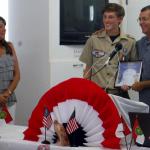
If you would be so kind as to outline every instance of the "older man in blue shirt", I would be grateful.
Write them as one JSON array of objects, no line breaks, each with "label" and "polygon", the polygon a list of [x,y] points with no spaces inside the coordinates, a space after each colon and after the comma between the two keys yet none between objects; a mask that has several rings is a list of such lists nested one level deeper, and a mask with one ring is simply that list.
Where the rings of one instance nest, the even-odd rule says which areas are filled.
[{"label": "older man in blue shirt", "polygon": [[140,82],[137,82],[132,85],[132,89],[136,91],[139,91],[139,97],[140,101],[144,102],[150,106],[150,5],[141,9],[141,11],[139,17],[139,23],[141,27],[142,31],[145,35],[146,36],[142,37],[138,42],[137,40],[137,48],[139,59],[140,60],[142,60],[143,64],[142,72],[141,77],[141,78]]}]

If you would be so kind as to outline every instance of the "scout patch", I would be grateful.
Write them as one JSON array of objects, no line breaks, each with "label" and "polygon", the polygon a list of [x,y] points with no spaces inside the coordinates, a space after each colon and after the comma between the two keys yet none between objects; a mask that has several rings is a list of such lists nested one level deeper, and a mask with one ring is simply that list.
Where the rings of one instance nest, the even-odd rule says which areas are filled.
[{"label": "scout patch", "polygon": [[92,55],[97,58],[103,57],[105,54],[105,52],[101,50],[97,50],[95,48],[92,52]]}]

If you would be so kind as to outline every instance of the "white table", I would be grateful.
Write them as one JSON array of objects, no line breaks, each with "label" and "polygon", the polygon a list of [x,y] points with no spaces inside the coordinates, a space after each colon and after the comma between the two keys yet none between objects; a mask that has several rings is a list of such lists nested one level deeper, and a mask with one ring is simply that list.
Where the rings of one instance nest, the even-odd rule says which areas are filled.
[{"label": "white table", "polygon": [[[22,140],[23,138],[23,131],[28,127],[23,126],[9,125],[5,125],[0,127],[0,150],[38,150],[38,147],[43,144],[36,142]],[[110,150],[110,149],[99,147],[62,147],[54,145],[50,145],[48,146],[49,150]],[[144,148],[138,147],[134,145],[131,150],[149,150],[149,148]],[[122,150],[126,150],[126,148],[122,148]]]}]

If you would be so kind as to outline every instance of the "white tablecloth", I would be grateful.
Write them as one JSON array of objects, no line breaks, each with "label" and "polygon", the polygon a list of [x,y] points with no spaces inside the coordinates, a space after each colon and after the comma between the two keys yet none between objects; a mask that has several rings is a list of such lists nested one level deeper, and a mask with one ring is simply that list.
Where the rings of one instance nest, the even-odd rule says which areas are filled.
[{"label": "white tablecloth", "polygon": [[[38,147],[40,147],[41,143],[37,142],[34,142],[22,140],[23,138],[23,132],[27,127],[22,126],[8,125],[3,125],[5,126],[0,126],[0,150],[38,150]],[[49,150],[111,150],[109,149],[108,149],[100,147],[61,147],[54,145],[49,145]],[[150,148],[146,148],[138,147],[134,145],[131,150],[149,150]],[[125,146],[122,150],[126,150]]]}]

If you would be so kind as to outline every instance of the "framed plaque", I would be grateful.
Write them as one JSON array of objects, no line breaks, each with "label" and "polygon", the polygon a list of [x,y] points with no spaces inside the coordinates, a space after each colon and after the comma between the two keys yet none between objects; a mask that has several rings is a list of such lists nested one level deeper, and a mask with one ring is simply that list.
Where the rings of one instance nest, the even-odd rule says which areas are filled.
[{"label": "framed plaque", "polygon": [[119,87],[123,85],[127,85],[130,86],[137,81],[141,80],[140,79],[142,67],[142,61],[136,61],[134,62],[119,62],[118,71],[116,78],[115,85],[115,87]]}]

